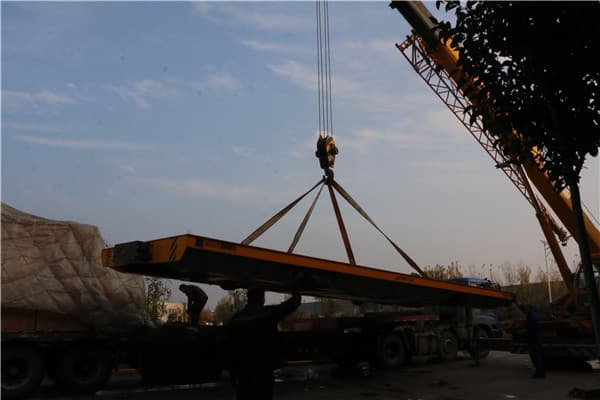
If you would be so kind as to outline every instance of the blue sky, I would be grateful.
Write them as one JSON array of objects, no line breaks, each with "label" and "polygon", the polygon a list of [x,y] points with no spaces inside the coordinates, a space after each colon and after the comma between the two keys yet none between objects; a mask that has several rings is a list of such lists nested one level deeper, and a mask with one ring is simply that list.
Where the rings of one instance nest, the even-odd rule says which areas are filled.
[{"label": "blue sky", "polygon": [[[238,242],[273,214],[316,182],[322,176],[314,152],[317,130],[315,6],[313,2],[174,2],[42,2],[2,2],[2,201],[22,210],[48,218],[71,220],[98,225],[106,241],[112,244],[134,240],[146,240],[188,232]],[[417,75],[395,47],[410,31],[406,21],[385,2],[331,2],[329,6],[331,36],[334,133],[340,152],[335,166],[336,178],[377,222],[421,266],[458,262],[464,266],[514,264],[545,265],[541,233],[531,207]],[[358,263],[403,272],[411,271],[384,239],[345,204],[342,208]],[[323,196],[296,251],[300,253],[339,260],[346,260],[330,203]],[[285,250],[308,205],[308,199],[255,244]],[[599,216],[599,160],[590,159],[582,181],[583,198],[594,215]],[[571,245],[566,252],[571,261],[575,252]]]}]

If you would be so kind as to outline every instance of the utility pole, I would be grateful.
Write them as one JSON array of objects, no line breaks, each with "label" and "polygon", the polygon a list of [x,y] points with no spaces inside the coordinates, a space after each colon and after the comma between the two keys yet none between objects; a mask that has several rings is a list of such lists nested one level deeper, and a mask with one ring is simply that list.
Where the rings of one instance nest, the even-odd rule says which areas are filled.
[{"label": "utility pole", "polygon": [[547,285],[548,289],[549,303],[553,302],[552,301],[551,282],[551,280],[548,268],[547,249],[548,251],[549,246],[547,242],[543,240],[541,240],[542,243],[544,247],[544,253],[545,263],[547,278]]}]

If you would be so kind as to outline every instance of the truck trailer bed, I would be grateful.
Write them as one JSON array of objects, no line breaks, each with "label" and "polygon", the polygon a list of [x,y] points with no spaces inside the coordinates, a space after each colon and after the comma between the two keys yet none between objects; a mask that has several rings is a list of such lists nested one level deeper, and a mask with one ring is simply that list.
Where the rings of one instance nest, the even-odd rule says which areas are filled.
[{"label": "truck trailer bed", "polygon": [[138,241],[119,244],[112,248],[103,249],[103,266],[126,272],[186,281],[218,285],[225,289],[259,287],[269,291],[284,293],[297,290],[304,295],[345,299],[357,302],[369,302],[415,306],[435,304],[460,305],[482,308],[491,308],[510,304],[515,297],[512,293],[425,278],[417,276],[278,251],[188,234],[143,242]]}]

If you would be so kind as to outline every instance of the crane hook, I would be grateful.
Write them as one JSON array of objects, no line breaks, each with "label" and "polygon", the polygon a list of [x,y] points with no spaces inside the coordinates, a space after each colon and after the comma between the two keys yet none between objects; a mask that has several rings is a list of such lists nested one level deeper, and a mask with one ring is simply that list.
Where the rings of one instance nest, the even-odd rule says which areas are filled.
[{"label": "crane hook", "polygon": [[334,167],[335,158],[339,151],[335,144],[333,137],[329,135],[325,136],[320,135],[317,141],[317,149],[315,153],[316,156],[319,160],[320,167],[324,170],[327,184],[330,184],[333,180],[333,171],[330,169]]}]

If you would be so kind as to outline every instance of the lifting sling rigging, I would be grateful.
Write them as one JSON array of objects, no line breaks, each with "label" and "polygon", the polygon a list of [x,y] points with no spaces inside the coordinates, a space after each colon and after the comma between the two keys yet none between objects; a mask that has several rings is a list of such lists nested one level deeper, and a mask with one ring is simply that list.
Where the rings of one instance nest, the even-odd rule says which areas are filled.
[{"label": "lifting sling rigging", "polygon": [[327,186],[338,225],[344,244],[349,263],[356,266],[355,259],[347,232],[336,197],[335,191],[378,231],[379,231],[412,268],[422,276],[426,275],[415,261],[385,234],[341,185],[336,181],[332,170],[338,150],[333,139],[333,117],[331,81],[331,67],[329,21],[328,2],[316,0],[317,36],[317,56],[318,118],[319,136],[317,140],[317,149],[315,154],[324,173],[324,177],[311,188],[278,212],[243,240],[240,244],[249,245],[277,222],[305,197],[316,188],[320,187],[306,214],[296,232],[288,250],[288,254],[293,252],[308,222],[324,186]]}]

